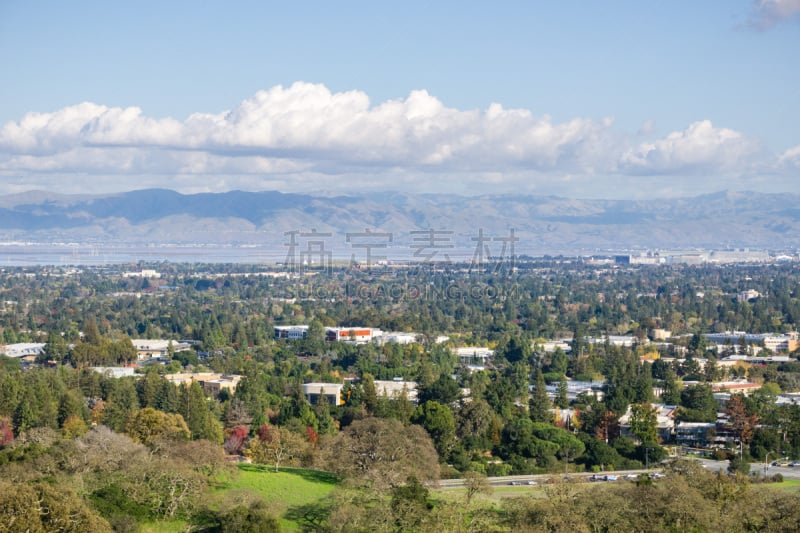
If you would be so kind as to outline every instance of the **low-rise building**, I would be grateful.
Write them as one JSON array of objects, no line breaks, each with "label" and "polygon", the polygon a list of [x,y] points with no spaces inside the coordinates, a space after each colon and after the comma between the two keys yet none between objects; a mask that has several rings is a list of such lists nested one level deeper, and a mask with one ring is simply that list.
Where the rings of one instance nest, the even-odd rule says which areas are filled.
[{"label": "low-rise building", "polygon": [[135,367],[91,367],[92,370],[101,374],[107,377],[116,378],[131,377],[135,375]]},{"label": "low-rise building", "polygon": [[411,332],[385,332],[374,337],[373,340],[376,344],[382,345],[388,343],[395,343],[403,345],[409,344],[418,343],[420,339],[420,334]]},{"label": "low-rise building", "polygon": [[[657,433],[659,441],[666,443],[672,441],[675,425],[675,417],[677,406],[673,405],[657,404],[651,404],[656,411],[657,425]],[[630,421],[632,410],[630,405],[625,414],[619,420],[620,431],[623,436],[629,437],[633,437],[630,430]]]},{"label": "low-rise building", "polygon": [[357,344],[364,344],[370,342],[375,338],[381,336],[383,332],[379,328],[361,327],[328,327],[325,331],[325,337],[328,342],[345,342]]},{"label": "low-rise building", "polygon": [[572,349],[572,345],[573,339],[561,339],[555,340],[546,341],[542,343],[535,343],[533,346],[538,347],[542,350],[547,353],[551,353],[557,351],[555,350],[560,349],[566,354],[571,353]]},{"label": "low-rise building", "polygon": [[127,278],[136,277],[156,279],[160,278],[161,274],[155,270],[151,269],[144,269],[140,271],[124,272],[122,275]]},{"label": "low-rise building", "polygon": [[305,325],[287,325],[283,326],[274,326],[274,336],[275,340],[285,339],[294,340],[299,340],[307,338],[309,326]]},{"label": "low-rise building", "polygon": [[185,342],[160,339],[132,339],[132,342],[137,352],[137,360],[144,360],[168,356],[170,352],[170,343],[172,346],[172,351],[175,353],[191,350],[190,344]]},{"label": "low-rise building", "polygon": [[45,343],[16,343],[4,345],[0,348],[0,355],[5,355],[6,357],[27,360],[33,360],[44,352]]},{"label": "low-rise building", "polygon": [[324,397],[329,404],[334,406],[343,404],[342,394],[343,384],[333,383],[322,383],[317,382],[313,383],[306,383],[302,385],[302,391],[309,403],[315,405],[319,402],[320,397]]},{"label": "low-rise building", "polygon": [[205,391],[215,397],[215,398],[219,396],[220,392],[225,391],[231,396],[234,394],[237,387],[243,376],[238,375],[222,374],[219,378],[209,379],[202,382],[202,386]]},{"label": "low-rise building", "polygon": [[767,349],[773,352],[791,352],[800,348],[800,335],[797,331],[784,334],[768,333],[749,333],[742,331],[726,331],[721,333],[712,333],[704,335],[708,341],[722,345],[741,346],[743,342],[748,345],[762,346]]},{"label": "low-rise building", "polygon": [[199,383],[204,391],[216,397],[220,391],[225,390],[232,394],[234,393],[238,384],[241,380],[243,376],[239,375],[205,372],[207,373],[187,373],[167,374],[163,377],[175,385],[190,385],[195,382]]},{"label": "low-rise building", "polygon": [[414,403],[417,403],[417,383],[413,381],[395,380],[375,380],[374,385],[377,395],[380,397],[384,396],[390,399],[395,399],[400,398],[404,390],[408,400]]},{"label": "low-rise building", "polygon": [[[675,441],[678,445],[690,447],[699,447],[704,448],[716,444],[724,444],[724,438],[719,437],[716,429],[717,423],[689,422],[680,422],[675,425]],[[716,442],[721,438],[723,442]]]},{"label": "low-rise building", "polygon": [[458,358],[460,364],[465,366],[471,371],[477,371],[484,370],[487,364],[494,355],[494,351],[488,348],[482,347],[462,347],[458,348],[454,348],[452,351]]}]

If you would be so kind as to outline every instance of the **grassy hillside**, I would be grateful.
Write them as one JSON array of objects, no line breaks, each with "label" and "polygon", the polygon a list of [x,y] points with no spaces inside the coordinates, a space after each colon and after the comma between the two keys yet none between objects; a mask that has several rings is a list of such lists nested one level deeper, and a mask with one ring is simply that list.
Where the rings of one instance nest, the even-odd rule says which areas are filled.
[{"label": "grassy hillside", "polygon": [[311,520],[316,504],[328,496],[338,482],[336,477],[326,472],[294,468],[281,468],[279,472],[274,472],[273,467],[240,463],[238,475],[221,486],[216,492],[221,506],[227,502],[250,501],[259,497],[268,505],[273,515],[279,518],[283,531],[298,531],[300,524]]},{"label": "grassy hillside", "polygon": [[[335,487],[339,480],[334,476],[325,472],[294,468],[282,468],[276,473],[272,467],[248,464],[240,464],[236,475],[221,483],[214,492],[211,507],[224,509],[257,501],[264,502],[272,515],[279,519],[282,531],[300,531],[301,525],[313,523],[318,515],[319,506]],[[185,521],[174,520],[144,524],[141,530],[145,533],[164,533],[170,531],[185,531],[189,524]]]}]

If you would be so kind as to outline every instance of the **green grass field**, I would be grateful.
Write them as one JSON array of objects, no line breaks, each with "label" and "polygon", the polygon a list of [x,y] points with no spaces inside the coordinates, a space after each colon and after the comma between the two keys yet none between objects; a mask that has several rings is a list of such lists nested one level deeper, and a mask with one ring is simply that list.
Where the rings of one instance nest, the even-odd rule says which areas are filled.
[{"label": "green grass field", "polygon": [[[260,500],[265,502],[271,514],[279,519],[282,531],[299,531],[303,523],[309,523],[320,509],[319,505],[331,492],[339,481],[335,476],[326,472],[295,468],[280,468],[279,472],[268,466],[245,464],[239,464],[237,474],[218,484],[212,495],[212,506],[221,509]],[[175,520],[144,524],[140,530],[144,533],[162,533],[187,530],[188,522]]]},{"label": "green grass field", "polygon": [[232,501],[250,501],[255,498],[260,498],[267,503],[273,515],[279,518],[283,531],[298,531],[301,524],[318,509],[317,505],[329,495],[339,481],[334,475],[326,472],[295,468],[281,468],[279,472],[268,466],[245,464],[239,464],[237,476],[220,486],[215,492],[219,502]]},{"label": "green grass field", "polygon": [[[782,491],[787,492],[796,493],[800,492],[800,480],[786,479],[782,482],[778,483],[771,483],[760,485],[765,488],[766,489]],[[757,488],[759,485],[752,485]]]}]

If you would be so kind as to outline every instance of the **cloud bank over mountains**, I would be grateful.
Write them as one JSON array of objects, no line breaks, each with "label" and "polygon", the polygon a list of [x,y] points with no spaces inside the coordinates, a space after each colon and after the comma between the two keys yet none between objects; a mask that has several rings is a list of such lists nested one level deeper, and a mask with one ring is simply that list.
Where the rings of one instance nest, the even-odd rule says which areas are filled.
[{"label": "cloud bank over mountains", "polygon": [[363,91],[332,92],[324,85],[299,82],[260,91],[231,110],[217,114],[195,113],[184,120],[151,117],[138,107],[118,108],[87,102],[46,113],[31,113],[0,126],[0,192],[9,193],[38,188],[66,192],[108,192],[158,186],[189,192],[274,189],[290,191],[406,190],[416,192],[447,192],[473,193],[522,191],[580,196],[635,196],[644,189],[650,194],[674,195],[724,189],[793,190],[792,177],[800,171],[800,145],[775,155],[744,132],[729,129],[701,118],[682,129],[657,136],[652,123],[638,132],[618,131],[612,119],[575,118],[561,123],[527,109],[508,109],[496,103],[483,110],[452,108],[425,91],[412,91],[407,97],[373,104]]}]

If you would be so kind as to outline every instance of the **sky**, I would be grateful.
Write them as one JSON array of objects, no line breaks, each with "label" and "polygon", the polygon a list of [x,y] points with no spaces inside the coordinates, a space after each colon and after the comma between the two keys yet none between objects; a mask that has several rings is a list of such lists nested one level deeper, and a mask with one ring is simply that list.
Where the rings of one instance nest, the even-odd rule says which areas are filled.
[{"label": "sky", "polygon": [[796,192],[800,173],[800,0],[609,1],[391,2],[147,1],[136,2],[0,0],[0,195],[39,189],[62,193],[107,193],[156,187],[188,193],[251,190],[345,194],[387,190],[424,193],[556,195],[579,198],[642,198],[688,196],[718,191]]}]

